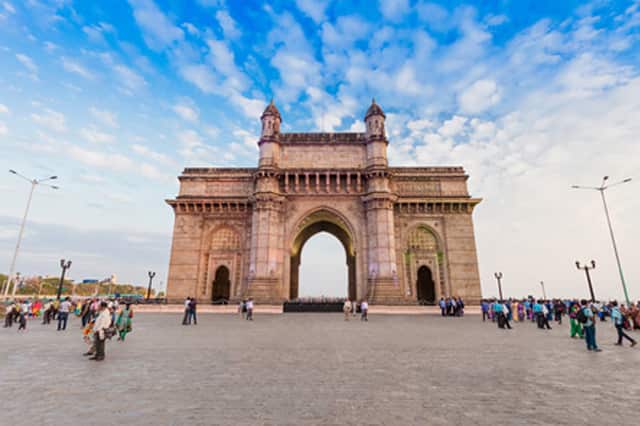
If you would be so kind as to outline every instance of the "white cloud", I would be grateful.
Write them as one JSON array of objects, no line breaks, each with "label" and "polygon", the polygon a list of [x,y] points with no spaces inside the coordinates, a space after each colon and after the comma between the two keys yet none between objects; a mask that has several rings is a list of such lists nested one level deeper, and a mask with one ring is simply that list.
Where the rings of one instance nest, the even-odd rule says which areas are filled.
[{"label": "white cloud", "polygon": [[38,68],[32,59],[28,56],[24,54],[20,53],[19,53],[15,55],[15,56],[19,62],[23,65],[30,71],[33,73],[37,72]]},{"label": "white cloud", "polygon": [[223,31],[225,38],[230,39],[235,39],[241,36],[241,32],[240,32],[234,19],[229,15],[228,11],[224,10],[218,10],[216,13],[216,18]]},{"label": "white cloud", "polygon": [[74,145],[69,145],[66,150],[70,157],[86,165],[102,169],[107,169],[111,171],[122,172],[141,175],[153,180],[164,181],[168,181],[171,177],[163,173],[153,165],[146,163],[137,162],[122,154],[91,150]]},{"label": "white cloud", "polygon": [[205,93],[209,93],[210,94],[215,92],[218,86],[214,75],[208,67],[204,65],[185,65],[180,67],[180,73],[184,79],[193,84]]},{"label": "white cloud", "polygon": [[458,101],[461,109],[464,113],[474,114],[482,112],[496,104],[500,99],[499,89],[495,81],[483,79],[475,82],[460,94]]},{"label": "white cloud", "polygon": [[62,58],[62,63],[63,67],[66,71],[74,73],[83,77],[87,79],[92,80],[94,77],[93,73],[88,70],[84,67],[75,61],[67,58]]},{"label": "white cloud", "polygon": [[184,120],[193,122],[197,122],[199,118],[199,111],[196,105],[189,99],[183,99],[182,101],[176,104],[172,107],[173,111]]},{"label": "white cloud", "polygon": [[327,0],[296,0],[296,5],[298,9],[308,16],[317,23],[319,23],[325,19],[325,14],[329,1]]},{"label": "white cloud", "polygon": [[175,166],[175,161],[170,157],[166,155],[153,150],[146,146],[138,144],[133,144],[131,147],[134,152],[146,158],[149,158],[155,161],[168,165]]},{"label": "white cloud", "polygon": [[198,36],[200,35],[200,31],[191,23],[187,22],[185,22],[180,25],[191,35],[194,36]]},{"label": "white cloud", "polygon": [[4,135],[8,134],[8,128],[4,122],[0,121],[0,136],[4,136]]},{"label": "white cloud", "polygon": [[466,117],[456,115],[450,119],[443,122],[442,126],[438,129],[438,133],[443,136],[448,138],[457,136],[463,133],[465,125],[467,121]]},{"label": "white cloud", "polygon": [[157,50],[161,50],[175,42],[182,40],[184,35],[181,29],[173,24],[162,12],[152,0],[128,0],[132,8],[136,22],[141,27],[146,44],[152,49]]},{"label": "white cloud", "polygon": [[104,22],[100,22],[96,25],[90,26],[84,26],[82,29],[89,39],[91,41],[95,43],[102,44],[106,44],[105,33],[111,33],[115,32],[115,28],[111,25]]},{"label": "white cloud", "polygon": [[6,1],[5,0],[2,4],[4,10],[10,14],[15,14],[16,12],[15,7],[10,3]]},{"label": "white cloud", "polygon": [[379,0],[379,8],[382,15],[387,19],[393,22],[398,22],[410,11],[410,7],[409,0]]},{"label": "white cloud", "polygon": [[116,114],[110,111],[96,108],[97,107],[90,107],[89,110],[90,114],[97,120],[103,124],[107,125],[113,128],[118,128],[119,126]]},{"label": "white cloud", "polygon": [[9,113],[9,109],[6,105],[2,104],[0,104],[0,113],[3,113],[7,114]]},{"label": "white cloud", "polygon": [[139,74],[130,68],[126,66],[122,65],[116,65],[113,69],[119,79],[118,81],[122,86],[125,89],[130,92],[135,92],[140,90],[146,86],[147,84],[146,80]]},{"label": "white cloud", "polygon": [[46,128],[55,132],[62,132],[66,131],[66,122],[64,114],[50,109],[46,109],[41,113],[32,113],[31,116],[32,120],[37,124],[46,127]]},{"label": "white cloud", "polygon": [[91,143],[101,144],[108,143],[112,142],[114,139],[113,135],[103,132],[99,130],[94,127],[88,127],[80,130],[80,135],[86,140]]}]

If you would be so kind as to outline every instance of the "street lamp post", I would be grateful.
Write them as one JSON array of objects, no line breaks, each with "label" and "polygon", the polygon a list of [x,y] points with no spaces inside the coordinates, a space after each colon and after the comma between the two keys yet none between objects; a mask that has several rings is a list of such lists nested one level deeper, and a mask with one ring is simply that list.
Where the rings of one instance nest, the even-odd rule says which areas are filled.
[{"label": "street lamp post", "polygon": [[547,300],[546,294],[545,290],[544,281],[540,281],[540,284],[542,288],[543,298],[545,300]]},{"label": "street lamp post", "polygon": [[501,284],[501,280],[503,277],[503,276],[502,272],[496,272],[494,275],[497,280],[498,287],[500,300],[504,300],[503,297]]},{"label": "street lamp post", "polygon": [[623,272],[619,255],[610,218],[605,196],[605,190],[611,187],[630,182],[632,178],[627,178],[621,181],[607,185],[607,182],[610,176],[604,176],[600,187],[587,187],[575,185],[571,188],[578,189],[587,189],[596,190],[600,192],[601,197],[603,204],[611,239],[617,264],[619,274],[622,285],[627,306],[630,306],[630,301]]},{"label": "street lamp post", "polygon": [[579,270],[584,270],[585,272],[588,284],[592,302],[595,303],[595,297],[589,271],[593,269],[595,269],[596,265],[595,261],[591,260],[590,262],[591,266],[587,265],[581,266],[580,262],[578,261],[575,262],[576,266]]},{"label": "street lamp post", "polygon": [[31,187],[26,207],[21,224],[19,234],[10,268],[7,285],[5,288],[4,295],[6,299],[10,286],[13,280],[14,284],[12,292],[12,297],[15,297],[16,289],[17,285],[13,279],[17,257],[19,252],[20,247],[25,225],[33,195],[36,186],[40,184],[47,186],[53,189],[58,189],[57,186],[45,184],[44,182],[57,179],[57,176],[52,176],[42,179],[30,179],[19,173],[14,170],[9,170],[9,172],[31,183]]},{"label": "street lamp post", "polygon": [[65,259],[61,259],[60,264],[62,271],[60,280],[57,293],[57,300],[60,300],[61,296],[62,288],[66,271],[66,270],[70,268],[72,263],[71,260],[69,260],[65,262]]},{"label": "street lamp post", "polygon": [[147,296],[147,301],[149,300],[151,295],[152,281],[156,274],[155,272],[149,271],[148,274],[149,278],[149,282]]}]

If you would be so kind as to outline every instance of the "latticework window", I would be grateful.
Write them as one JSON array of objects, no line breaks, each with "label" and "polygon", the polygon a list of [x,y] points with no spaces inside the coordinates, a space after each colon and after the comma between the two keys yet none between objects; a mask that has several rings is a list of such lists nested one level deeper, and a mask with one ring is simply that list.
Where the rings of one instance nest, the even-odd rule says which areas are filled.
[{"label": "latticework window", "polygon": [[424,227],[420,226],[415,229],[409,234],[407,242],[408,248],[414,250],[436,251],[438,246],[436,236],[430,231]]},{"label": "latticework window", "polygon": [[231,229],[227,228],[223,228],[215,232],[216,233],[212,236],[211,247],[212,250],[228,250],[235,249],[240,247],[240,237],[238,233]]}]

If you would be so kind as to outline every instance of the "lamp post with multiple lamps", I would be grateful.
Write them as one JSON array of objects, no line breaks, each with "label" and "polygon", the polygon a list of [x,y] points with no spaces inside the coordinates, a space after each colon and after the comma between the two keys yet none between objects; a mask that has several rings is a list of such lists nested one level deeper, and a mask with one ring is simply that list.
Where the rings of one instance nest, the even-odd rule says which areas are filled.
[{"label": "lamp post with multiple lamps", "polygon": [[152,271],[148,271],[149,281],[148,290],[146,299],[149,300],[151,295],[152,281],[156,274],[156,273]]},{"label": "lamp post with multiple lamps", "polygon": [[546,294],[545,290],[544,281],[540,281],[540,284],[542,288],[543,298],[545,300],[547,300]]},{"label": "lamp post with multiple lamps", "polygon": [[[5,286],[4,296],[7,297],[8,295],[9,288],[13,280],[16,262],[20,247],[24,231],[25,225],[33,195],[36,186],[41,185],[47,186],[53,189],[60,189],[56,186],[48,184],[44,182],[57,179],[57,176],[52,176],[41,179],[30,179],[14,170],[9,170],[9,172],[31,183],[31,187],[26,207],[22,221],[12,261],[10,267],[7,285]],[[12,297],[15,297],[17,284],[14,282],[12,293]]]},{"label": "lamp post with multiple lamps", "polygon": [[578,261],[575,262],[577,269],[586,271],[585,272],[589,288],[591,299],[592,302],[595,303],[595,297],[591,279],[589,271],[596,268],[596,262],[593,260],[590,261],[591,266],[587,265],[581,266],[580,262]]},{"label": "lamp post with multiple lamps", "polygon": [[72,263],[71,260],[69,260],[65,262],[65,259],[61,259],[60,264],[62,271],[58,288],[57,295],[57,300],[60,300],[61,296],[64,279],[66,271],[66,270],[70,268]]},{"label": "lamp post with multiple lamps", "polygon": [[500,300],[504,300],[503,297],[501,284],[501,280],[503,277],[503,276],[502,272],[497,272],[493,274],[497,280],[498,287]]},{"label": "lamp post with multiple lamps", "polygon": [[604,208],[606,218],[612,243],[617,264],[619,274],[622,285],[627,306],[630,306],[630,301],[625,280],[617,247],[606,201],[605,194],[605,190],[614,186],[630,182],[633,178],[627,178],[621,181],[616,182],[612,184],[607,184],[609,176],[604,176],[601,185],[598,187],[590,187],[575,185],[571,187],[575,189],[586,189],[599,191],[600,193]]}]

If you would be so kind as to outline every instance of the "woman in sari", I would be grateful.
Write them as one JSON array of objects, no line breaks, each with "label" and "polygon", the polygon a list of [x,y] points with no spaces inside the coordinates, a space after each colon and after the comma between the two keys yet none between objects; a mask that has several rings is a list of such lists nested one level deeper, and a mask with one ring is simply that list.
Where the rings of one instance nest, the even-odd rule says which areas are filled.
[{"label": "woman in sari", "polygon": [[119,334],[118,341],[124,341],[126,336],[132,329],[132,324],[133,312],[131,309],[130,304],[126,304],[124,308],[122,308],[117,318],[116,322],[116,326]]}]

